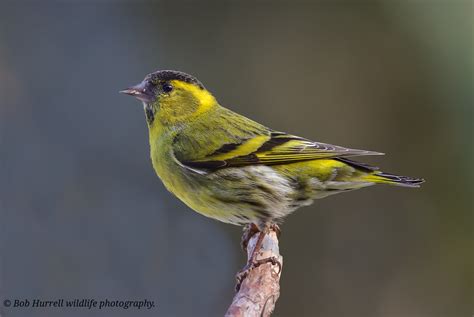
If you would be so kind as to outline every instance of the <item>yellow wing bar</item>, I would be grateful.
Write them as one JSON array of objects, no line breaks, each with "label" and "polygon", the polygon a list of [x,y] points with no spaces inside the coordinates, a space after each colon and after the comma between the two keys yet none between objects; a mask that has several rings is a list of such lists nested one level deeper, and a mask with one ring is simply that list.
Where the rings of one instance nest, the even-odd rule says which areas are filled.
[{"label": "yellow wing bar", "polygon": [[265,165],[272,165],[285,164],[303,161],[327,158],[369,155],[381,155],[384,153],[354,149],[323,143],[311,141],[297,136],[291,135],[281,132],[272,132],[268,135],[261,135],[246,139],[239,143],[225,144],[219,149],[207,157],[198,160],[181,162],[183,165],[188,166],[193,169],[202,169],[213,170],[228,167],[237,167],[262,164]]}]

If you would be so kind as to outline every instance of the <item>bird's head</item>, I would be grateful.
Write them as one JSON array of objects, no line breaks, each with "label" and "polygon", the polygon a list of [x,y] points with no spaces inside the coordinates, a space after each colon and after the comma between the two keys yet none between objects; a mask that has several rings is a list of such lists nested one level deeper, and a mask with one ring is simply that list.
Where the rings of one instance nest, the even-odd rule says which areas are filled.
[{"label": "bird's head", "polygon": [[121,91],[123,93],[133,96],[142,101],[147,119],[148,125],[151,126],[158,119],[163,125],[180,123],[205,112],[213,107],[217,104],[215,99],[199,80],[192,76],[182,72],[170,70],[160,70],[147,75],[141,83]]}]

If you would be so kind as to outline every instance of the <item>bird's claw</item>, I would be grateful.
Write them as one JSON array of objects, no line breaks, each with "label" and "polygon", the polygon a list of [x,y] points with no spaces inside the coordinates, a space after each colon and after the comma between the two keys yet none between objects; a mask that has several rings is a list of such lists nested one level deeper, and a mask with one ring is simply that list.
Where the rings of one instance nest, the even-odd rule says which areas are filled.
[{"label": "bird's claw", "polygon": [[271,257],[265,258],[251,261],[247,263],[245,267],[236,275],[236,291],[239,291],[242,284],[244,280],[252,270],[258,267],[263,264],[270,263],[273,265],[278,265],[278,274],[281,272],[282,266],[281,262],[279,261],[277,257],[273,256]]}]

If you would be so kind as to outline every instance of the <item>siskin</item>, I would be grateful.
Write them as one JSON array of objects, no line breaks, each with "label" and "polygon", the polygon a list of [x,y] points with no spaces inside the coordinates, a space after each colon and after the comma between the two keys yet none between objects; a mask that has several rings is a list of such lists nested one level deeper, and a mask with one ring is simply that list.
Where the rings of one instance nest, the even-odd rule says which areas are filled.
[{"label": "siskin", "polygon": [[423,179],[393,175],[379,171],[377,167],[354,161],[348,157],[367,155],[380,155],[384,153],[353,149],[313,141],[293,135],[273,130],[221,106],[199,80],[192,76],[179,71],[163,70],[148,74],[142,82],[120,92],[137,97],[143,104],[148,126],[151,156],[153,167],[167,189],[191,208],[205,216],[236,225],[256,224],[260,231],[280,222],[285,217],[300,207],[310,205],[313,200],[348,191],[378,184],[388,184],[409,187],[419,187]]}]

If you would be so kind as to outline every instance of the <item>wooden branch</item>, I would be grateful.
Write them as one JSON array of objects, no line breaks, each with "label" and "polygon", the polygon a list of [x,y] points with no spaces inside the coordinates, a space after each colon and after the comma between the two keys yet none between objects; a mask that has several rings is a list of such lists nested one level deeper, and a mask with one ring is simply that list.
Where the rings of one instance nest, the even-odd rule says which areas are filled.
[{"label": "wooden branch", "polygon": [[[274,258],[281,264],[268,262],[259,265],[251,270],[242,282],[240,288],[234,297],[232,302],[225,315],[227,317],[253,317],[262,316],[269,317],[275,308],[275,304],[280,294],[280,287],[279,283],[283,262],[283,258],[279,252],[278,238],[275,231],[271,231],[264,236],[263,242],[260,251],[255,254],[255,262],[265,259]],[[250,261],[253,250],[257,242],[259,234],[257,232],[250,240],[247,248],[248,262]]]}]

